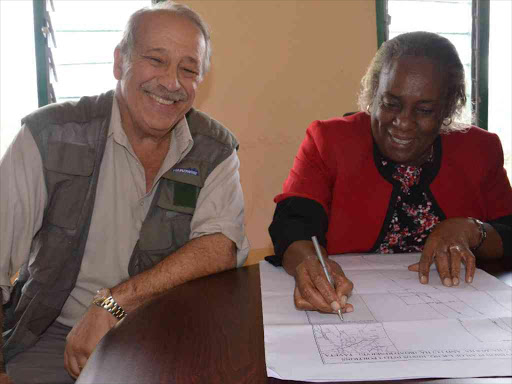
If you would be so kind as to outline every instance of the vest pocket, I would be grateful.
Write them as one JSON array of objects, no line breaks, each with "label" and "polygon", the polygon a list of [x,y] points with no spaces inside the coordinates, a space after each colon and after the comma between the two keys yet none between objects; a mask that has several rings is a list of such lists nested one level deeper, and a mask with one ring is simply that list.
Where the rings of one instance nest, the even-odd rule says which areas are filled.
[{"label": "vest pocket", "polygon": [[168,211],[159,207],[154,207],[154,215],[143,224],[140,237],[135,247],[131,257],[128,269],[130,276],[134,276],[152,267],[184,245],[189,240],[190,234],[190,223],[193,215],[188,214],[182,214],[172,211]]},{"label": "vest pocket", "polygon": [[185,159],[171,169],[162,176],[161,185],[161,192],[158,199],[157,205],[161,208],[182,213],[193,214],[196,206],[200,191],[203,186],[208,173],[208,164],[204,162],[190,159]]},{"label": "vest pocket", "polygon": [[195,185],[172,180],[161,180],[166,183],[166,187],[162,188],[157,204],[160,208],[181,213],[192,214],[194,213],[201,188]]},{"label": "vest pocket", "polygon": [[189,239],[191,230],[190,225],[201,188],[195,184],[164,178],[160,183],[158,191],[155,195],[154,200],[140,231],[140,236],[131,259],[129,270],[131,275],[151,267],[184,245]]},{"label": "vest pocket", "polygon": [[57,226],[69,229],[75,229],[87,194],[89,190],[90,180],[94,166],[94,151],[85,145],[55,142],[47,144],[49,149],[46,165],[46,181],[48,192],[48,208],[47,217],[49,222]]},{"label": "vest pocket", "polygon": [[142,250],[165,250],[170,253],[183,245],[189,240],[190,232],[190,224],[192,219],[192,215],[155,207],[151,218],[145,221],[141,229],[139,241],[139,248]]}]

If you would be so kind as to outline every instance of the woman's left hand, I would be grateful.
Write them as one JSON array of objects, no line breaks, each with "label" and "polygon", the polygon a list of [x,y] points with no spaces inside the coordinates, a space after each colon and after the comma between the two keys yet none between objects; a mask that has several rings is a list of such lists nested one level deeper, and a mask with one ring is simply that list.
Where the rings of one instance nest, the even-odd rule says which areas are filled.
[{"label": "woman's left hand", "polygon": [[439,223],[434,229],[427,239],[419,262],[409,266],[409,270],[418,272],[421,284],[427,284],[429,280],[429,270],[431,265],[434,261],[442,283],[447,287],[459,285],[459,278],[461,267],[461,262],[465,264],[465,282],[470,284],[473,280],[476,268],[476,258],[470,248],[479,242],[479,238],[480,234],[477,226],[471,218],[450,218]]}]

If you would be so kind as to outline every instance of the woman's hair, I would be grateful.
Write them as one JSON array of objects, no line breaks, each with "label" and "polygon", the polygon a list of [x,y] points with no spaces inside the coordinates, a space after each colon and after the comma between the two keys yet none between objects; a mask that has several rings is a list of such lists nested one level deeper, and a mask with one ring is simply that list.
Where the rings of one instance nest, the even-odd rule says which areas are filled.
[{"label": "woman's hair", "polygon": [[442,83],[444,87],[444,107],[442,113],[443,123],[440,131],[445,132],[466,129],[467,125],[458,123],[464,107],[466,103],[465,82],[464,68],[454,45],[447,39],[434,33],[420,31],[401,34],[383,44],[379,49],[372,60],[368,69],[361,81],[361,89],[358,99],[360,109],[367,112],[372,107],[379,85],[380,73],[394,61],[406,56],[412,56],[429,58],[439,64],[443,76]]},{"label": "woman's hair", "polygon": [[204,37],[205,47],[205,54],[202,61],[201,74],[201,78],[207,73],[210,67],[211,47],[210,35],[209,28],[200,15],[187,6],[170,1],[165,1],[154,4],[150,7],[143,8],[133,13],[130,17],[125,28],[122,39],[118,46],[122,54],[125,65],[129,66],[131,62],[131,57],[136,41],[136,33],[141,17],[146,14],[164,11],[184,17],[196,25]]}]

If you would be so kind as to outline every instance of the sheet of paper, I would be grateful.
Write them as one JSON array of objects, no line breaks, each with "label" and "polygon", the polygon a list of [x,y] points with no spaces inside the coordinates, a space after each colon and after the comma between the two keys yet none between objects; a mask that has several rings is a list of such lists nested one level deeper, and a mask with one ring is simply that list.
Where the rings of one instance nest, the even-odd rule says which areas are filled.
[{"label": "sheet of paper", "polygon": [[419,254],[375,255],[338,255],[331,258],[341,264],[346,274],[354,282],[354,291],[349,299],[356,311],[344,315],[344,323],[336,315],[296,310],[293,301],[294,280],[281,268],[277,268],[264,261],[260,263],[266,363],[268,376],[282,379],[304,381],[341,381],[384,380],[429,377],[461,377],[512,376],[512,288],[482,270],[477,270],[472,284],[464,283],[464,270],[461,271],[461,284],[456,287],[443,287],[436,271],[432,267],[429,285],[420,285],[417,273],[407,271],[407,266],[419,260]]}]

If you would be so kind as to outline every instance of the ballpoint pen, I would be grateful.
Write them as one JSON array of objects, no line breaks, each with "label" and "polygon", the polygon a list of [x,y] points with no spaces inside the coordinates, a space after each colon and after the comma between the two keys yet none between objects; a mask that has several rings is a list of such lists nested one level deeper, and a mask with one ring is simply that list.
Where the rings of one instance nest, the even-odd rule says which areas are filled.
[{"label": "ballpoint pen", "polygon": [[[334,283],[329,273],[322,255],[316,236],[312,236],[312,240],[314,245],[317,256],[322,266],[324,272],[328,281],[333,288],[335,289]],[[337,312],[341,321],[344,321],[343,317],[342,312],[340,307]]]}]

